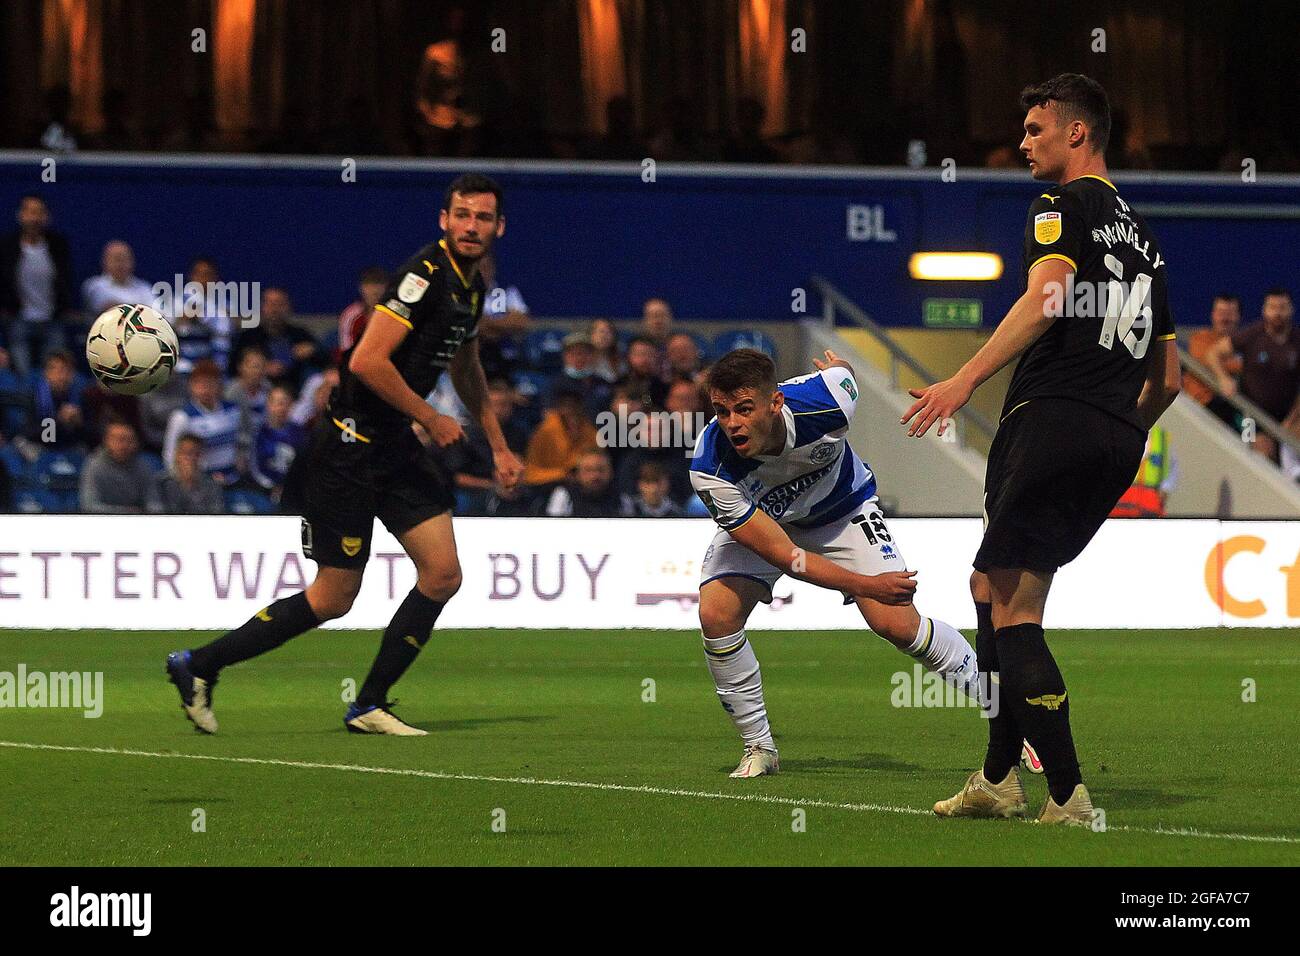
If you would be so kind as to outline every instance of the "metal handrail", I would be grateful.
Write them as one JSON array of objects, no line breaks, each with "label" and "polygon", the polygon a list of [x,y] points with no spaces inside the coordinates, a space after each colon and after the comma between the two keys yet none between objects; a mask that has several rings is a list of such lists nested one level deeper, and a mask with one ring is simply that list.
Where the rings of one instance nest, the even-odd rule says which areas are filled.
[{"label": "metal handrail", "polygon": [[1180,343],[1177,350],[1182,369],[1191,373],[1218,397],[1227,402],[1246,417],[1252,419],[1258,428],[1263,430],[1281,444],[1286,446],[1300,456],[1300,439],[1288,433],[1279,422],[1249,399],[1239,393],[1230,396],[1224,393],[1218,383],[1218,377],[1211,369],[1192,356]]},{"label": "metal handrail", "polygon": [[[835,327],[835,315],[837,311],[843,314],[872,335],[875,339],[890,355],[890,378],[892,387],[899,388],[898,365],[903,365],[926,382],[933,383],[941,380],[905,349],[893,340],[886,329],[874,320],[862,309],[822,276],[815,275],[810,279],[811,284],[821,297],[823,304],[823,320],[828,330]],[[964,407],[957,414],[963,416],[976,428],[991,440],[996,432],[996,426],[975,409]]]}]

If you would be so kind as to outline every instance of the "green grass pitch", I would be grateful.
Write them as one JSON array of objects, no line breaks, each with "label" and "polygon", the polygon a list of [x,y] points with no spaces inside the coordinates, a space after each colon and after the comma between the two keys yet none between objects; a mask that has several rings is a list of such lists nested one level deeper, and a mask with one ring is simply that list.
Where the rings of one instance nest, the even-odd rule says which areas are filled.
[{"label": "green grass pitch", "polygon": [[[777,777],[738,782],[725,776],[741,756],[738,741],[714,694],[696,635],[662,632],[529,632],[439,631],[396,691],[399,714],[432,734],[408,739],[358,737],[342,730],[342,681],[362,679],[377,643],[376,632],[313,632],[267,656],[225,671],[215,699],[222,733],[210,738],[192,732],[162,671],[166,651],[208,639],[198,634],[0,631],[0,671],[104,671],[105,711],[97,720],[60,709],[0,709],[0,865],[729,864],[1295,865],[1300,863],[1300,647],[1293,632],[1050,632],[1071,692],[1074,733],[1095,804],[1106,812],[1107,832],[1049,829],[1014,821],[940,821],[927,813],[934,800],[951,795],[982,756],[986,728],[975,709],[894,708],[890,676],[912,664],[874,637],[855,633],[754,632],[784,771]],[[1043,779],[1029,777],[1031,811],[1045,799]],[[1256,701],[1242,701],[1245,679],[1254,681]],[[195,810],[203,811],[204,832],[195,832]]]}]

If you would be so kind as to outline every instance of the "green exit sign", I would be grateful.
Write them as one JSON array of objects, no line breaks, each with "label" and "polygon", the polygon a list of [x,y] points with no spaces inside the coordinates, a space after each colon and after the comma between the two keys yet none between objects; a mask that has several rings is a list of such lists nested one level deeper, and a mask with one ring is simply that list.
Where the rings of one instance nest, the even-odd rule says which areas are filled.
[{"label": "green exit sign", "polygon": [[979,328],[982,323],[982,301],[974,299],[939,298],[930,298],[923,301],[923,326],[935,328]]}]

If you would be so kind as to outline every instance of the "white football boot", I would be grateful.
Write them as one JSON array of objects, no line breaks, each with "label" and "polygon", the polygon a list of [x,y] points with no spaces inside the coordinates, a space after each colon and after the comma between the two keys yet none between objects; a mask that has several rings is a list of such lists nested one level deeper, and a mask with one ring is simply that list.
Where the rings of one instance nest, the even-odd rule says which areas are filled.
[{"label": "white football boot", "polygon": [[182,710],[198,731],[208,734],[215,734],[218,729],[218,724],[212,709],[212,696],[216,683],[215,679],[210,682],[194,675],[190,668],[191,652],[187,650],[169,653],[166,663],[166,673],[180,694]]},{"label": "white football boot", "polygon": [[778,773],[780,768],[778,751],[767,749],[755,744],[747,744],[745,748],[744,755],[738,767],[728,775],[733,778],[748,778],[774,774]]},{"label": "white football boot", "polygon": [[345,717],[345,726],[350,733],[402,736],[428,736],[428,731],[407,724],[391,712],[392,703],[381,706],[377,705],[366,708],[362,708],[355,704],[351,704]]}]

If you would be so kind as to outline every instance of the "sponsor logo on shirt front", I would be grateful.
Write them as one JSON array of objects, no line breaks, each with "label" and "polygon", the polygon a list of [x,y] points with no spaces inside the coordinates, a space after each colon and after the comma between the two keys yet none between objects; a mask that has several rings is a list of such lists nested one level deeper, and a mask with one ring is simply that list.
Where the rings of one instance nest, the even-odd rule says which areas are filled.
[{"label": "sponsor logo on shirt front", "polygon": [[827,466],[801,476],[791,481],[773,488],[762,497],[758,503],[761,509],[775,519],[782,517],[802,494],[808,490],[829,473],[831,467]]}]

